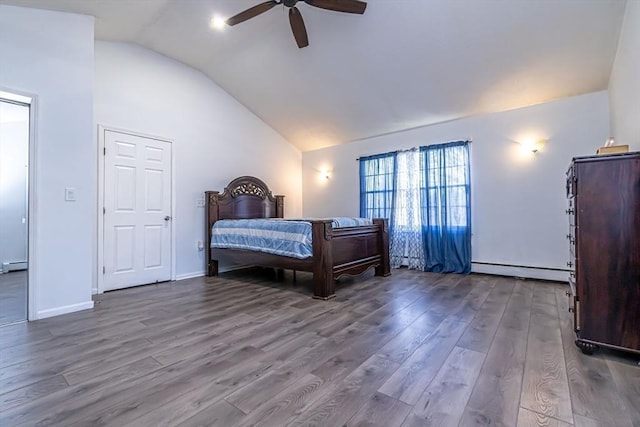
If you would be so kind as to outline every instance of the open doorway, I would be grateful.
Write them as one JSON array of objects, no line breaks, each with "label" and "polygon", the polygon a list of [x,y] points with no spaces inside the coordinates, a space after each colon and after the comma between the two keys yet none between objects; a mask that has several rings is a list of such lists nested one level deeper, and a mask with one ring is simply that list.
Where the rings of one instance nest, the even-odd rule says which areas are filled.
[{"label": "open doorway", "polygon": [[16,95],[0,92],[0,325],[26,321],[28,317],[28,298],[29,238],[28,233],[29,225],[29,177],[30,99]]}]

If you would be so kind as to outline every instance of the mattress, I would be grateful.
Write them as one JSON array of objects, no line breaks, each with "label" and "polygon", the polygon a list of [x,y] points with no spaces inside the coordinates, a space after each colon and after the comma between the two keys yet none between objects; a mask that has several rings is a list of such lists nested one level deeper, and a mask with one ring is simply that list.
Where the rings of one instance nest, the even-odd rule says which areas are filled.
[{"label": "mattress", "polygon": [[[226,248],[258,251],[278,255],[302,259],[312,257],[312,244],[311,219],[254,219],[220,220],[215,222],[212,229],[212,238],[210,248]],[[337,217],[332,219],[333,228],[353,227],[372,224],[371,220],[365,218]]]}]

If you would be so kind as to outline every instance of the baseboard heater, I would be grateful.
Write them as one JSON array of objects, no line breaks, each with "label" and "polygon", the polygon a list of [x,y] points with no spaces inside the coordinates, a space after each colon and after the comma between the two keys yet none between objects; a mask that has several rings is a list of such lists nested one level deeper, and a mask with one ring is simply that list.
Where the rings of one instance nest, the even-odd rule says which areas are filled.
[{"label": "baseboard heater", "polygon": [[553,271],[568,272],[572,270],[561,268],[546,267],[532,266],[520,265],[510,264],[494,263],[486,262],[472,261],[472,264],[492,266],[503,267],[522,268],[527,269],[540,270]]},{"label": "baseboard heater", "polygon": [[521,278],[527,278],[563,282],[567,282],[569,270],[563,268],[545,267],[508,264],[486,262],[476,261],[472,261],[472,267],[471,271],[474,273],[499,275],[504,276],[509,276]]},{"label": "baseboard heater", "polygon": [[2,263],[2,273],[7,273],[11,271],[27,270],[28,266],[28,262],[26,261],[18,261],[16,262],[8,262]]},{"label": "baseboard heater", "polygon": [[[487,262],[475,261],[471,261],[471,272],[475,273],[513,277],[564,282],[567,282],[568,274],[571,270],[562,268],[531,266]],[[408,257],[405,256],[402,263],[403,266],[408,266]]]}]

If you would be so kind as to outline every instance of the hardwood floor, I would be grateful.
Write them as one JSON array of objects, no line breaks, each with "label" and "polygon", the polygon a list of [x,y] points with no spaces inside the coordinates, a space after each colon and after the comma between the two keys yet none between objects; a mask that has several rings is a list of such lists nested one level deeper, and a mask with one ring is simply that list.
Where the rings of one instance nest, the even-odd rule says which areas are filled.
[{"label": "hardwood floor", "polygon": [[0,275],[0,325],[27,320],[27,270],[20,271],[14,271]]},{"label": "hardwood floor", "polygon": [[134,288],[97,296],[95,309],[39,321],[0,328],[0,425],[121,426],[385,426],[640,426],[640,369],[637,356],[604,351],[585,357],[574,344],[564,285],[481,275],[441,275],[400,269],[387,278],[367,277],[339,281],[336,300],[324,301],[312,300],[310,276],[300,272],[295,286],[289,271],[283,282],[275,282],[266,269],[229,273],[216,278],[201,278]]}]

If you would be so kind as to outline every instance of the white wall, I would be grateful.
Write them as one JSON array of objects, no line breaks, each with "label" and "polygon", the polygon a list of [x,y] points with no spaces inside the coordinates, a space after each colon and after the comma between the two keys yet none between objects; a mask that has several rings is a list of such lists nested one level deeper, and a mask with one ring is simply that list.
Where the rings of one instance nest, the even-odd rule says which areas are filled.
[{"label": "white wall", "polygon": [[629,144],[631,152],[640,150],[640,1],[631,0],[627,2],[623,25],[621,31],[617,52],[609,84],[609,94],[611,113],[611,128],[617,144]]},{"label": "white wall", "polygon": [[[557,269],[566,269],[566,263],[569,258],[567,241],[568,223],[566,215],[565,173],[573,156],[594,154],[609,134],[607,92],[599,92],[534,106],[459,120],[382,136],[320,150],[302,153],[304,216],[359,215],[359,167],[356,157],[455,140],[473,139],[471,154],[472,182],[472,261],[479,262]],[[561,271],[520,268],[506,268],[473,264],[473,271],[495,273],[560,280],[566,280],[567,274]],[[518,141],[529,137],[549,139],[544,150],[534,155],[523,153]],[[319,170],[328,169],[332,172],[329,180],[320,177]]]},{"label": "white wall", "polygon": [[3,272],[2,263],[21,262],[27,261],[27,189],[29,142],[29,107],[0,101],[0,273]]},{"label": "white wall", "polygon": [[[93,126],[93,18],[78,15],[6,6],[0,6],[0,85],[6,90],[23,91],[37,96],[37,110],[36,135],[37,147],[35,167],[37,197],[33,207],[37,216],[32,217],[36,242],[35,253],[30,254],[30,274],[33,302],[30,318],[38,318],[91,307],[91,283],[94,266],[96,183],[96,147]],[[77,202],[64,202],[64,187],[76,187]]]},{"label": "white wall", "polygon": [[223,190],[225,185],[234,178],[243,175],[257,176],[267,183],[275,194],[285,194],[285,216],[298,217],[302,212],[301,187],[301,153],[282,137],[200,72],[183,64],[136,45],[110,42],[95,42],[95,122],[99,124],[167,138],[174,140],[176,193],[174,227],[177,227],[177,278],[204,274],[205,264],[203,253],[197,250],[196,242],[204,239],[204,208],[196,208],[196,199],[202,198],[205,190]]}]

